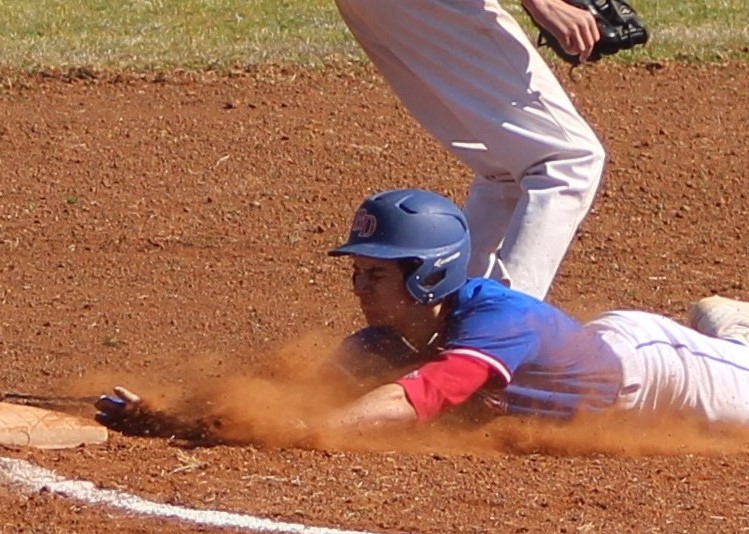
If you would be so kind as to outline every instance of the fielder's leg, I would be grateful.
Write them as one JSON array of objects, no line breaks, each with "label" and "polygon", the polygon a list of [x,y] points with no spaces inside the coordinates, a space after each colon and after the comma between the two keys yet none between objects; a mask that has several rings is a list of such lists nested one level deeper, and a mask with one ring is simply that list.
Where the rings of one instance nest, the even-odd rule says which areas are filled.
[{"label": "fielder's leg", "polygon": [[578,226],[591,204],[603,171],[604,151],[595,134],[574,108],[564,90],[514,19],[497,4],[496,0],[336,0],[342,16],[360,44],[410,112],[438,140],[477,174],[464,209],[471,228],[474,251],[469,274],[481,276],[487,273],[502,279],[505,273],[494,267],[497,249],[513,280],[513,287],[543,299]]},{"label": "fielder's leg", "polygon": [[517,289],[518,283],[512,279],[509,272],[498,256],[504,237],[522,194],[521,187],[512,176],[506,174],[502,176],[495,176],[490,179],[480,176],[475,178],[469,190],[464,208],[464,212],[470,228],[472,256],[468,266],[469,275],[493,278]]}]

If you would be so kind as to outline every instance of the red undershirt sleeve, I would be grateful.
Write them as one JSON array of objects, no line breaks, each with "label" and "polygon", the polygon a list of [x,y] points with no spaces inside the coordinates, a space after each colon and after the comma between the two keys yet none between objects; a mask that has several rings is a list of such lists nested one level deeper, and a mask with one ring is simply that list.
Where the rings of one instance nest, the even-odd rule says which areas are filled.
[{"label": "red undershirt sleeve", "polygon": [[491,368],[490,364],[477,358],[451,354],[447,351],[440,360],[428,363],[411,373],[395,381],[404,388],[407,398],[414,408],[420,421],[425,421],[432,419],[446,408],[460,404],[468,399],[487,381],[491,374]]}]

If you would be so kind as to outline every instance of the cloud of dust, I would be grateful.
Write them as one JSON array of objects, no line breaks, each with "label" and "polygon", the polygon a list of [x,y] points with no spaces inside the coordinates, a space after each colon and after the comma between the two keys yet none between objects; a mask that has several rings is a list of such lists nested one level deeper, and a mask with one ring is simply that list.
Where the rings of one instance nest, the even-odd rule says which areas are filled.
[{"label": "cloud of dust", "polygon": [[725,454],[749,451],[749,428],[727,425],[710,425],[683,415],[664,414],[645,418],[624,412],[611,412],[584,415],[566,422],[537,418],[500,417],[478,428],[454,427],[439,423],[363,435],[310,435],[303,422],[312,420],[351,399],[351,393],[319,373],[320,366],[341,340],[319,333],[310,333],[246,365],[222,366],[225,375],[211,374],[205,367],[206,359],[198,367],[174,370],[181,384],[162,383],[170,377],[139,377],[131,375],[100,374],[78,383],[79,390],[90,394],[92,388],[110,392],[112,385],[123,384],[160,407],[198,418],[203,417],[222,421],[218,431],[221,438],[234,443],[279,446],[299,445],[346,450],[428,453],[480,454],[503,453],[573,455],[607,454],[621,456],[704,454]]},{"label": "cloud of dust", "polygon": [[710,425],[695,417],[682,414],[656,414],[649,417],[623,411],[610,411],[596,414],[584,414],[571,421],[566,422],[537,419],[499,418],[483,428],[485,442],[494,449],[525,453],[542,453],[556,455],[587,455],[599,453],[621,456],[681,455],[690,453],[707,454],[723,454],[749,451],[749,428],[729,425]]}]

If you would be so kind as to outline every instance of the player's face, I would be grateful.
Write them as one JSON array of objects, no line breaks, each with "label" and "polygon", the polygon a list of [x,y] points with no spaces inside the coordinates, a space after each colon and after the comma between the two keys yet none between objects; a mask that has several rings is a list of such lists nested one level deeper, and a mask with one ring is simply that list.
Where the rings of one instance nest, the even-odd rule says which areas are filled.
[{"label": "player's face", "polygon": [[354,294],[359,298],[361,308],[369,326],[391,326],[397,328],[406,319],[416,303],[405,287],[403,274],[397,261],[391,260],[384,260],[355,256],[353,260],[353,274],[352,278]]}]

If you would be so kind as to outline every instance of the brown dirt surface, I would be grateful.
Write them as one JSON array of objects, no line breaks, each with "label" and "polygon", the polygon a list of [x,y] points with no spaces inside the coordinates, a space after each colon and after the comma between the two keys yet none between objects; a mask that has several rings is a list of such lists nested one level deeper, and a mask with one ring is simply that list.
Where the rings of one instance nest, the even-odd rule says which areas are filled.
[{"label": "brown dirt surface", "polygon": [[[343,336],[363,324],[349,287],[349,264],[324,254],[345,236],[353,208],[371,192],[394,187],[424,187],[463,201],[471,174],[423,132],[369,67],[341,66],[312,71],[276,66],[229,74],[49,72],[33,76],[3,73],[0,94],[0,357],[0,391],[97,395],[123,383],[152,398],[172,399],[191,391],[209,400],[218,390],[267,424],[304,408],[323,389],[302,378]],[[592,419],[567,427],[528,421],[502,421],[480,430],[457,432],[437,426],[416,433],[305,449],[280,444],[186,448],[178,443],[113,435],[107,445],[63,451],[0,449],[0,458],[24,458],[68,478],[91,480],[98,488],[122,490],[161,503],[252,514],[281,521],[382,532],[736,532],[749,528],[749,455],[741,432],[674,425],[652,430]],[[549,299],[583,319],[607,309],[636,307],[683,319],[689,301],[715,293],[749,300],[749,279],[746,272],[749,140],[749,71],[744,64],[693,66],[667,62],[624,66],[603,62],[572,78],[558,74],[609,150],[606,181],[557,278]],[[50,491],[20,492],[15,486],[0,484],[0,532],[205,532],[223,529],[139,516],[61,497]]]}]

